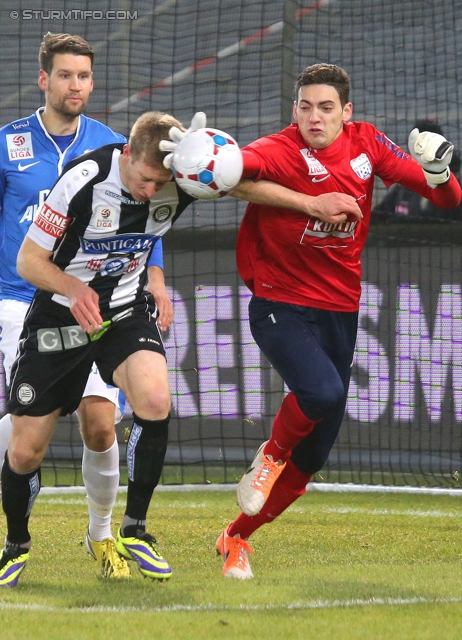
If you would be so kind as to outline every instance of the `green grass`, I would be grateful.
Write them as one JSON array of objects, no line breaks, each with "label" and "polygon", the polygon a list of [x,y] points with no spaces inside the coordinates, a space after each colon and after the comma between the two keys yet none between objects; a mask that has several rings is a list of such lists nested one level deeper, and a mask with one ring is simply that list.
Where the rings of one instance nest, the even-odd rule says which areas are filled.
[{"label": "green grass", "polygon": [[[83,541],[87,520],[84,496],[71,495],[38,497],[30,525],[35,541],[29,562],[17,588],[0,591],[0,636],[2,640],[71,640],[120,638],[176,640],[259,639],[286,637],[290,639],[391,640],[451,640],[462,635],[462,502],[459,497],[422,495],[309,493],[294,504],[279,520],[257,531],[250,541],[256,554],[250,558],[255,579],[250,581],[226,580],[221,575],[221,560],[215,556],[214,545],[217,535],[238,513],[233,492],[158,492],[149,512],[149,529],[158,537],[159,547],[172,564],[174,573],[169,582],[156,583],[143,579],[136,570],[129,581],[105,581],[97,575],[95,563],[84,552]],[[123,514],[123,495],[114,510],[114,531]],[[0,516],[0,535],[5,531],[5,520]]]}]

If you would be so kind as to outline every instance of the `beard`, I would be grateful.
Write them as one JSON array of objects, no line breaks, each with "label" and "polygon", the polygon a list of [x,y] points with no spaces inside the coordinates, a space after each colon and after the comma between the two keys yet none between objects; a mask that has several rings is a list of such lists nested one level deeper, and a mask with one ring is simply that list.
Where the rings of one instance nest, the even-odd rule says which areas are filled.
[{"label": "beard", "polygon": [[66,120],[72,120],[82,114],[86,107],[87,101],[84,100],[78,104],[74,105],[68,103],[66,98],[61,98],[60,100],[54,101],[50,101],[50,105],[57,115],[59,115],[61,119]]}]

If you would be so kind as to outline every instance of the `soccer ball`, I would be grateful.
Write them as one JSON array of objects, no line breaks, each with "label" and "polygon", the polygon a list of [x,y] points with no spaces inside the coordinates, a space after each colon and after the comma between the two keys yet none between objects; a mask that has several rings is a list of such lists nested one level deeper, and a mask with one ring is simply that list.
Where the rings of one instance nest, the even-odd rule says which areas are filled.
[{"label": "soccer ball", "polygon": [[236,186],[241,177],[243,169],[243,160],[241,151],[236,141],[228,134],[220,130],[206,127],[188,133],[179,143],[173,154],[172,169],[177,184],[188,194],[201,199],[211,199],[220,197]]}]

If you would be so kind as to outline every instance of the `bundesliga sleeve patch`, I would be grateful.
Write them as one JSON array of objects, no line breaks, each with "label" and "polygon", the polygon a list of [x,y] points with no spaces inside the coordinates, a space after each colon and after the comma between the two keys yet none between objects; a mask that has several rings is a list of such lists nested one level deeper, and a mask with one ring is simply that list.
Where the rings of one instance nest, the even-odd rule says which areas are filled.
[{"label": "bundesliga sleeve patch", "polygon": [[52,209],[45,202],[39,211],[34,223],[34,224],[47,234],[55,238],[61,238],[63,235],[70,221],[68,217],[62,215]]}]

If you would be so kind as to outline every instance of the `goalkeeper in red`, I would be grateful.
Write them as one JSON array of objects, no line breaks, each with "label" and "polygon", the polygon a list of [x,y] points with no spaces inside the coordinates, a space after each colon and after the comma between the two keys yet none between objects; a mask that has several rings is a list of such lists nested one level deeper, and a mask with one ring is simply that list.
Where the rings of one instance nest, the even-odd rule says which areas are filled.
[{"label": "goalkeeper in red", "polygon": [[[275,418],[270,439],[262,445],[250,467],[238,485],[238,503],[242,512],[217,539],[217,549],[224,559],[224,576],[244,579],[253,578],[248,556],[252,551],[247,539],[262,525],[271,522],[304,493],[312,475],[322,468],[337,437],[345,409],[356,338],[361,276],[361,253],[366,241],[370,220],[374,179],[376,175],[388,186],[398,182],[442,208],[456,207],[461,198],[461,188],[448,168],[454,147],[440,135],[414,129],[409,136],[409,156],[370,123],[350,122],[353,107],[349,100],[350,80],[344,69],[328,64],[316,64],[305,69],[298,78],[293,112],[295,123],[276,134],[262,138],[243,149],[245,179],[273,181],[275,205],[291,202],[290,209],[260,204],[249,204],[238,235],[237,260],[240,275],[253,294],[248,308],[252,336],[289,389]],[[232,195],[242,195],[246,183],[242,183]],[[299,193],[283,192],[277,184]]]}]

